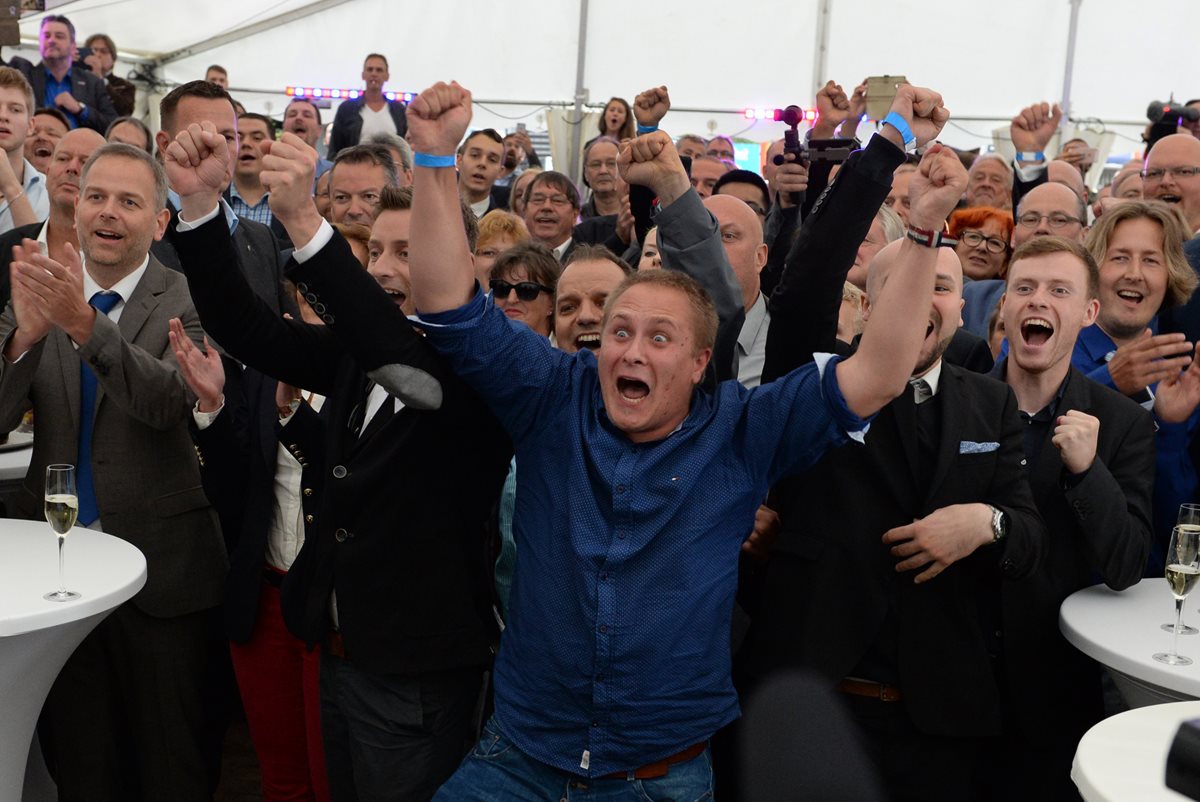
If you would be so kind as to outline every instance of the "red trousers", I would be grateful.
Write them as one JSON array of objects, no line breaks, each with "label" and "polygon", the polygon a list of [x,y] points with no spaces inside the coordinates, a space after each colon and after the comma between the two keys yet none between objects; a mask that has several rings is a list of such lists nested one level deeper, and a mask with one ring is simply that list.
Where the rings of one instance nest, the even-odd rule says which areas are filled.
[{"label": "red trousers", "polygon": [[321,734],[319,694],[319,649],[307,653],[304,643],[289,633],[282,618],[279,589],[264,580],[260,595],[258,615],[254,631],[248,643],[230,643],[233,664],[252,740],[260,764],[264,802],[326,802],[330,799]]}]

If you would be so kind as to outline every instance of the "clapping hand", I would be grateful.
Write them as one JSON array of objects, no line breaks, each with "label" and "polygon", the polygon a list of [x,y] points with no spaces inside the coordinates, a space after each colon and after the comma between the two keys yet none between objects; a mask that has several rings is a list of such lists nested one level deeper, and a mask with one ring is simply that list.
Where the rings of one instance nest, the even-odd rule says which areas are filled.
[{"label": "clapping hand", "polygon": [[185,382],[197,396],[200,412],[216,412],[223,403],[223,390],[225,375],[220,355],[210,345],[205,336],[203,341],[204,351],[200,350],[187,335],[180,318],[174,318],[169,321],[169,340]]}]

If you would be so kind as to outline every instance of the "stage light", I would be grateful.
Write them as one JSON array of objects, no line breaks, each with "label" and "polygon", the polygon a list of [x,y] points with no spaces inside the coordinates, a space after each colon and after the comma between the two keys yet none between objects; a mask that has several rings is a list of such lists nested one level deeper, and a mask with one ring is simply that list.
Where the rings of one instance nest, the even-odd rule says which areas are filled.
[{"label": "stage light", "polygon": [[[333,88],[296,86],[287,86],[284,93],[290,97],[306,97],[336,99],[359,99],[364,91],[357,89]],[[400,100],[407,103],[412,101],[415,97],[415,93],[407,92],[397,92],[389,91],[384,93],[385,98],[389,100]]]}]

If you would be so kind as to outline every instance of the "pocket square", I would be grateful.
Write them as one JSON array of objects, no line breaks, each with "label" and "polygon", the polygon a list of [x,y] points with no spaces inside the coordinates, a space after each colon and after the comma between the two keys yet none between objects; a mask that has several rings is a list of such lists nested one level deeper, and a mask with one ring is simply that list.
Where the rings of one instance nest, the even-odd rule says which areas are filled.
[{"label": "pocket square", "polygon": [[967,441],[965,440],[960,442],[959,451],[960,454],[967,454],[986,453],[998,450],[999,446],[999,442],[985,442]]}]

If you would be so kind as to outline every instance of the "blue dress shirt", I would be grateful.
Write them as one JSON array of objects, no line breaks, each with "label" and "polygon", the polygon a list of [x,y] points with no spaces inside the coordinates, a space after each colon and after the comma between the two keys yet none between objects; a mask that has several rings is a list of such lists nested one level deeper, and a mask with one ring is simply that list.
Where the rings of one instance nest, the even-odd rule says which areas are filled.
[{"label": "blue dress shirt", "polygon": [[64,92],[72,95],[73,89],[73,75],[69,69],[60,82],[47,68],[46,72],[46,81],[42,105],[47,108],[56,109],[63,113],[72,129],[77,128],[81,119],[87,119],[88,111],[86,105],[79,115],[73,114],[57,106],[56,101],[57,96]]},{"label": "blue dress shirt", "polygon": [[828,355],[754,391],[728,380],[713,393],[695,390],[686,420],[662,441],[636,444],[605,416],[595,355],[586,350],[572,356],[556,350],[527,326],[512,323],[480,292],[463,308],[421,317],[419,324],[464,380],[484,398],[513,438],[518,465],[514,531],[518,550],[506,628],[495,665],[495,719],[503,734],[530,757],[564,771],[593,777],[638,768],[703,741],[739,714],[730,674],[730,625],[740,547],[770,486],[785,475],[809,468],[828,450],[865,431],[867,423],[848,410]]}]

